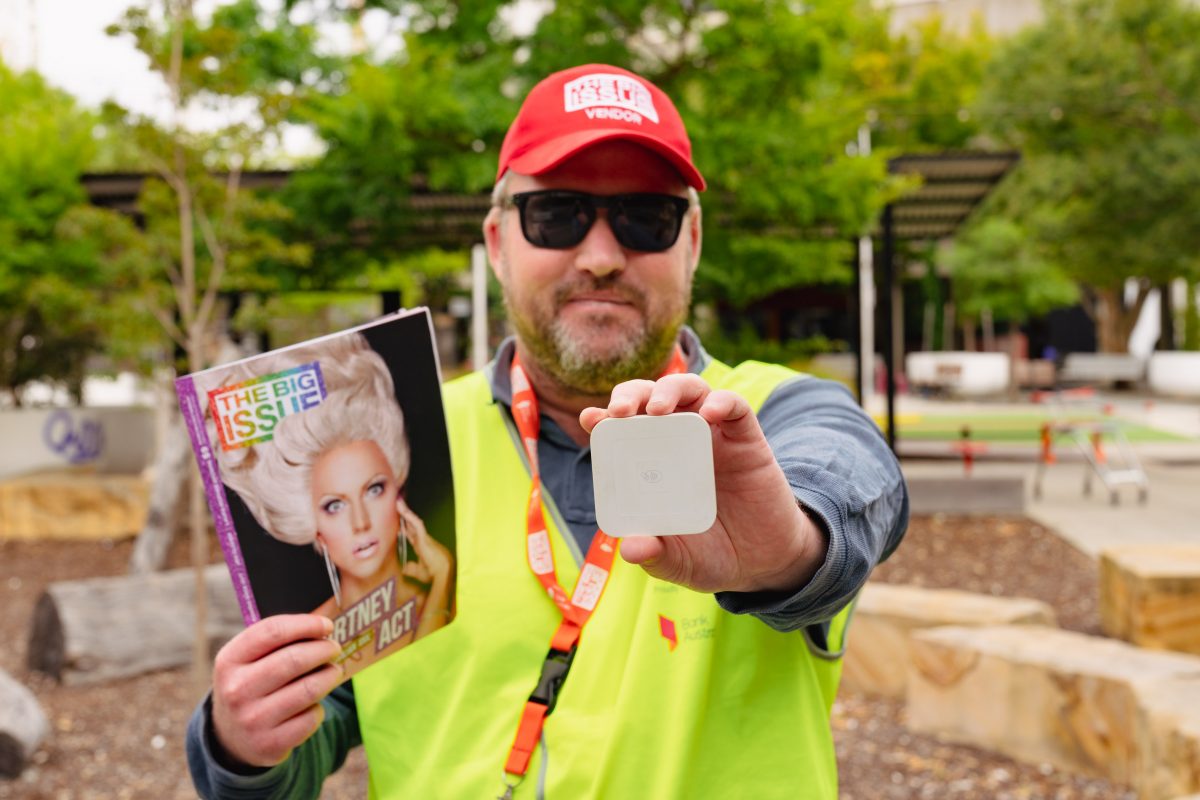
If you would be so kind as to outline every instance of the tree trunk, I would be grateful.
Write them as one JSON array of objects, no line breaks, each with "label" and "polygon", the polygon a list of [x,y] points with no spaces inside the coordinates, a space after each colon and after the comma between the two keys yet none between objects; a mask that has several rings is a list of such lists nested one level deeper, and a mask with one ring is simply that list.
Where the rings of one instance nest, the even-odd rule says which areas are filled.
[{"label": "tree trunk", "polygon": [[1137,321],[1149,292],[1149,284],[1145,281],[1139,281],[1137,294],[1134,303],[1127,307],[1124,303],[1124,286],[1093,289],[1094,303],[1092,316],[1096,324],[1098,351],[1109,353],[1127,353],[1130,335]]},{"label": "tree trunk", "polygon": [[924,303],[922,326],[922,351],[930,352],[934,350],[934,341],[935,309],[934,303],[928,302]]},{"label": "tree trunk", "polygon": [[[156,573],[58,582],[49,585],[36,604],[28,649],[28,667],[48,674],[67,685],[92,684],[190,664],[194,651],[193,630],[187,623],[193,618],[195,606],[194,570],[189,568]],[[243,621],[226,566],[217,563],[204,569],[205,598],[213,611],[204,632],[206,644],[220,646],[243,628]]]},{"label": "tree trunk", "polygon": [[180,523],[180,513],[183,508],[185,494],[183,490],[189,476],[189,466],[193,461],[191,444],[182,415],[175,411],[168,427],[166,440],[160,448],[155,467],[147,520],[136,540],[130,559],[130,572],[137,574],[156,572],[164,568],[169,550]]},{"label": "tree trunk", "polygon": [[1165,281],[1158,286],[1160,302],[1159,310],[1160,328],[1160,336],[1154,348],[1160,351],[1169,351],[1177,349],[1176,332],[1176,316],[1174,312],[1171,281]]},{"label": "tree trunk", "polygon": [[1198,284],[1194,281],[1185,282],[1186,289],[1184,319],[1182,342],[1182,349],[1191,351],[1200,350],[1200,308],[1198,308],[1197,297]]},{"label": "tree trunk", "polygon": [[0,669],[0,778],[12,779],[19,776],[31,757],[50,732],[49,721],[32,692],[5,672]]},{"label": "tree trunk", "polygon": [[[1020,356],[1020,325],[1015,321],[1009,321],[1009,378],[1008,395],[1010,399],[1014,401],[1018,399],[1020,386],[1018,378],[1018,360]],[[1029,364],[1028,354],[1025,362]]]},{"label": "tree trunk", "polygon": [[1111,288],[1095,289],[1095,314],[1097,346],[1098,351],[1104,353],[1118,353],[1125,352],[1127,342],[1122,342],[1120,334],[1120,290]]}]

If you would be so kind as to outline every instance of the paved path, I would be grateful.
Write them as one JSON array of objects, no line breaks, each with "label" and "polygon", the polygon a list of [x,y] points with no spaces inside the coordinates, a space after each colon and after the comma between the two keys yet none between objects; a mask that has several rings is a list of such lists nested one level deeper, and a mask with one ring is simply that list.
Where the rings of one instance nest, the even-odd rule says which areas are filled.
[{"label": "paved path", "polygon": [[[1096,557],[1106,546],[1136,542],[1180,542],[1200,545],[1200,437],[1200,404],[1158,401],[1148,404],[1143,399],[1118,397],[1113,400],[1118,417],[1194,438],[1190,441],[1133,445],[1149,479],[1149,497],[1144,505],[1138,503],[1135,486],[1119,487],[1119,505],[1112,506],[1105,486],[1094,478],[1091,497],[1081,491],[1088,466],[1080,455],[1062,447],[1060,461],[1047,469],[1041,499],[1031,497],[1038,449],[1029,445],[995,446],[974,466],[974,475],[982,477],[1017,477],[1025,480],[1027,515],[1059,533],[1082,551]],[[947,444],[900,443],[904,472],[911,476],[962,478],[961,461],[906,457],[946,452]],[[1029,411],[1030,405],[951,403],[905,397],[900,413],[995,413],[1003,411]]]},{"label": "paved path", "polygon": [[[1189,542],[1200,546],[1200,465],[1168,466],[1150,461],[1146,467],[1150,488],[1146,505],[1139,505],[1135,488],[1128,486],[1119,488],[1120,505],[1112,506],[1104,487],[1094,480],[1092,495],[1086,498],[1082,492],[1085,465],[1082,461],[1059,463],[1049,468],[1044,482],[1042,498],[1036,500],[1031,497],[1034,463],[985,462],[975,465],[974,475],[981,477],[1017,477],[1026,480],[1026,515],[1054,530],[1084,552],[1096,556],[1108,545],[1136,542]],[[963,475],[960,463],[948,461],[906,461],[902,465],[907,476],[942,476],[958,478]]]}]

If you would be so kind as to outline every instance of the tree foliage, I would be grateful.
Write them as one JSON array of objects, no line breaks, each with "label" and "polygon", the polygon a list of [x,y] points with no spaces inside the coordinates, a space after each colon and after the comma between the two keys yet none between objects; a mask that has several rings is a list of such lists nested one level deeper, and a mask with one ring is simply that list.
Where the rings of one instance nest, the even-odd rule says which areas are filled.
[{"label": "tree foliage", "polygon": [[891,191],[881,157],[859,158],[847,152],[871,100],[853,56],[858,35],[879,22],[869,4],[860,0],[673,2],[614,1],[602,4],[555,4],[530,29],[519,27],[506,3],[420,2],[366,2],[401,18],[405,44],[397,55],[381,60],[365,54],[348,66],[347,90],[316,102],[307,114],[328,146],[324,159],[296,183],[289,199],[302,226],[319,232],[318,252],[352,249],[363,262],[386,260],[406,226],[404,198],[415,186],[444,191],[483,192],[491,186],[502,137],[521,99],[535,81],[555,70],[592,61],[632,68],[657,83],[675,100],[692,136],[696,159],[710,184],[704,203],[708,224],[697,294],[744,304],[796,283],[850,281],[851,240],[867,228]]},{"label": "tree foliage", "polygon": [[1025,231],[1011,220],[991,215],[956,239],[943,258],[953,280],[953,289],[959,311],[966,319],[980,320],[985,310],[990,311],[995,319],[1023,323],[1029,318],[1075,302],[1079,296],[1077,286],[1054,265],[1041,256]]},{"label": "tree foliage", "polygon": [[50,87],[34,72],[15,74],[0,64],[0,359],[0,390],[19,405],[23,388],[33,380],[64,384],[78,398],[87,360],[108,345],[110,354],[127,357],[136,354],[145,343],[143,309],[125,290],[145,273],[146,262],[131,222],[115,214],[88,206],[80,179],[92,151],[92,116],[76,107],[70,97]]},{"label": "tree foliage", "polygon": [[[189,0],[134,5],[108,32],[115,36],[129,36],[163,78],[172,98],[173,118],[166,125],[129,113],[119,122],[138,157],[158,178],[146,182],[139,200],[147,246],[163,269],[142,285],[164,330],[188,355],[190,371],[206,367],[217,301],[221,291],[268,290],[289,278],[308,263],[308,245],[282,241],[273,230],[291,216],[279,200],[258,196],[241,188],[242,170],[256,162],[300,99],[308,92],[328,90],[327,61],[315,54],[316,31],[311,25],[294,25],[286,14],[264,12],[254,0],[241,0],[217,6],[207,19],[194,16]],[[181,124],[185,113],[203,109],[228,112],[239,103],[252,105],[255,113],[231,116],[216,130],[196,132]]]},{"label": "tree foliage", "polygon": [[292,230],[314,242],[314,268],[308,279],[309,285],[329,287],[343,284],[365,268],[393,262],[421,246],[412,244],[413,214],[408,201],[414,191],[463,193],[482,191],[494,176],[496,144],[491,161],[481,155],[489,141],[497,144],[503,133],[495,102],[474,83],[481,77],[470,68],[457,66],[451,47],[410,35],[400,60],[379,65],[360,58],[347,68],[346,92],[314,99],[297,117],[311,123],[328,149],[318,162],[294,176],[283,196],[297,220]]},{"label": "tree foliage", "polygon": [[[1149,289],[1176,276],[1197,274],[1200,230],[1195,223],[1200,211],[1200,73],[1200,9],[1179,0],[1047,0],[1045,22],[1016,37],[1000,51],[990,70],[981,109],[998,133],[1027,154],[1021,177],[1000,208],[1021,224],[1049,258],[1082,286],[1085,307],[1096,321],[1102,350],[1123,350]],[[1140,288],[1132,305],[1123,302],[1125,280],[1132,275]]]},{"label": "tree foliage", "polygon": [[957,33],[945,27],[939,14],[894,35],[884,29],[874,31],[855,56],[857,70],[874,101],[873,145],[893,151],[916,152],[934,150],[961,150],[973,145],[985,135],[977,108],[980,93],[996,44],[978,22],[966,33]]}]

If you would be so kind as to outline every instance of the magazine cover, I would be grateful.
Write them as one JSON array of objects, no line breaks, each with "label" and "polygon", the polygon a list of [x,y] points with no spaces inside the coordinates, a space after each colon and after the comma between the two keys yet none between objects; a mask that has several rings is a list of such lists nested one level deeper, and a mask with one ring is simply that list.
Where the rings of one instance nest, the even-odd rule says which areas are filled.
[{"label": "magazine cover", "polygon": [[313,612],[332,618],[348,676],[452,622],[455,614],[455,530],[453,485],[431,318],[424,308],[401,312],[359,327],[179,378],[175,387],[200,467],[217,533],[247,625],[272,614]]}]

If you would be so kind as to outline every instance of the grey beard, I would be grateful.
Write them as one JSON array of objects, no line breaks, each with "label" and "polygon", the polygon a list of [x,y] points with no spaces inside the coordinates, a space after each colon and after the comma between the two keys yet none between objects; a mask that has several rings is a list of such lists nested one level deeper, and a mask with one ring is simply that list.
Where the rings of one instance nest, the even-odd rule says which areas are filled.
[{"label": "grey beard", "polygon": [[678,335],[679,323],[668,326],[656,337],[650,335],[643,323],[632,339],[618,352],[605,359],[590,358],[578,339],[572,338],[561,324],[557,322],[552,326],[550,339],[558,356],[556,360],[544,366],[562,384],[580,393],[592,395],[607,395],[618,383],[639,378],[653,378],[669,355]]},{"label": "grey beard", "polygon": [[510,311],[509,317],[515,325],[519,338],[544,373],[557,383],[559,387],[575,394],[606,397],[616,385],[627,380],[655,377],[674,347],[683,318],[674,320],[655,335],[647,331],[644,323],[624,348],[609,357],[599,359],[589,355],[581,342],[570,335],[563,324],[555,320],[548,331],[538,330]]}]

